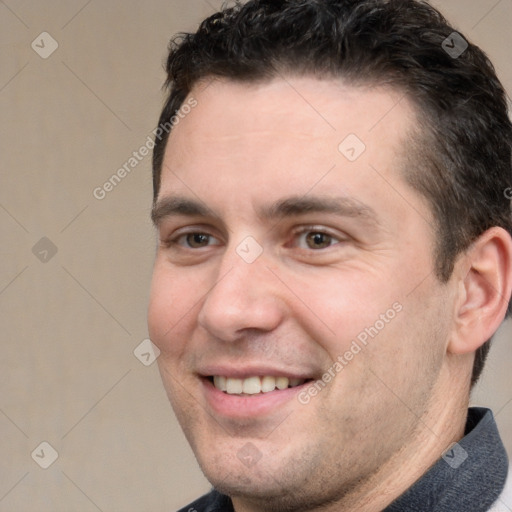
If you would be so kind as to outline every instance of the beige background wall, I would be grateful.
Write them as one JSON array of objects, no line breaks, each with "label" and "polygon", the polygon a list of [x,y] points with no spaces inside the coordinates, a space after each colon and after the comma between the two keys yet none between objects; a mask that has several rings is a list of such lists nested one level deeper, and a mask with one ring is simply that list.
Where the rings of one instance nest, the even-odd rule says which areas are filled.
[{"label": "beige background wall", "polygon": [[[102,201],[93,197],[93,190],[100,186],[140,148],[154,129],[162,102],[163,62],[169,37],[177,31],[191,30],[221,3],[213,0],[149,0],[145,1],[101,0],[0,0],[0,227],[0,313],[1,317],[0,400],[0,512],[119,511],[173,511],[208,489],[168,405],[155,364],[145,367],[132,351],[147,337],[146,311],[154,243],[148,216],[151,202],[150,156],[145,157]],[[448,0],[437,3],[458,28],[489,52],[505,85],[512,91],[511,46],[512,0]],[[508,449],[512,454],[511,324],[500,330],[484,379],[473,400],[494,408]],[[51,461],[51,449],[39,443],[47,441],[59,455],[47,470],[37,465]],[[46,32],[59,44],[57,50],[45,59],[53,44]]]}]

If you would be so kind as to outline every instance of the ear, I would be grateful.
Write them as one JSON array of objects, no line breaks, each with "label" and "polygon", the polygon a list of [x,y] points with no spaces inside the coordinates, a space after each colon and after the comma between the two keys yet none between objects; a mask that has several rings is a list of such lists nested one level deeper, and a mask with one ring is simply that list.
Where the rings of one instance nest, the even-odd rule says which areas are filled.
[{"label": "ear", "polygon": [[506,230],[498,227],[493,227],[482,234],[458,260],[454,270],[454,275],[458,281],[458,299],[456,303],[455,318],[456,325],[448,346],[448,352],[455,354],[467,354],[475,351],[489,339],[494,334],[505,317],[512,290],[512,238]]}]

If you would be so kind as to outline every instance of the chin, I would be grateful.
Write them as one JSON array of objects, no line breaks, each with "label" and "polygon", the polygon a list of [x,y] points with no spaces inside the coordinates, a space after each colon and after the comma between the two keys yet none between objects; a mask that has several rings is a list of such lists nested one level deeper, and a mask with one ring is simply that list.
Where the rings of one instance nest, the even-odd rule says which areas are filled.
[{"label": "chin", "polygon": [[209,481],[218,491],[232,498],[235,506],[243,504],[261,512],[305,512],[329,505],[334,505],[342,496],[337,489],[331,493],[319,484],[316,489],[309,489],[307,481],[300,484],[296,482],[292,485],[288,484],[280,479],[278,475],[269,472],[259,479],[257,475],[242,475],[230,474],[224,481],[217,478]]},{"label": "chin", "polygon": [[205,476],[215,489],[231,497],[245,497],[253,499],[276,498],[283,496],[283,484],[276,475],[280,473],[275,464],[269,463],[268,457],[260,453],[253,442],[242,439],[236,439],[223,443],[218,441],[215,445],[218,449],[212,450],[211,445],[202,451],[199,446],[194,447],[194,453],[202,471]]}]

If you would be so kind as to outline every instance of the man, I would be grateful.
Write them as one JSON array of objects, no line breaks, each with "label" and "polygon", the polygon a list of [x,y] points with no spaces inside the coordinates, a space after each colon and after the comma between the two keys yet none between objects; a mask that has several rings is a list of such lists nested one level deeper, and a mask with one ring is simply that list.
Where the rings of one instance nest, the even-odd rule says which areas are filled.
[{"label": "man", "polygon": [[491,411],[468,408],[470,388],[478,380],[492,336],[506,315],[512,287],[512,223],[507,190],[512,182],[511,157],[512,126],[507,116],[506,95],[485,55],[459,34],[428,4],[413,0],[255,0],[221,11],[203,22],[196,34],[183,35],[172,43],[167,64],[169,95],[159,124],[173,129],[158,131],[154,155],[154,202],[152,214],[159,236],[149,310],[150,336],[160,350],[159,367],[172,406],[203,471],[215,489],[182,511],[463,511],[512,510],[512,501],[505,491],[508,463]]}]

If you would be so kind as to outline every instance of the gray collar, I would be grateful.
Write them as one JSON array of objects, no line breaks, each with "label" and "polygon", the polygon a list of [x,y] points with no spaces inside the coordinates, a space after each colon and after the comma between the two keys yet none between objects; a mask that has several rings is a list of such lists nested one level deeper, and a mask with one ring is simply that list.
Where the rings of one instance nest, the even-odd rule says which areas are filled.
[{"label": "gray collar", "polygon": [[407,512],[411,511],[446,512],[485,512],[497,500],[505,484],[508,468],[508,459],[491,410],[482,408],[469,408],[465,437],[449,449],[437,463],[419,480],[382,512]]}]

